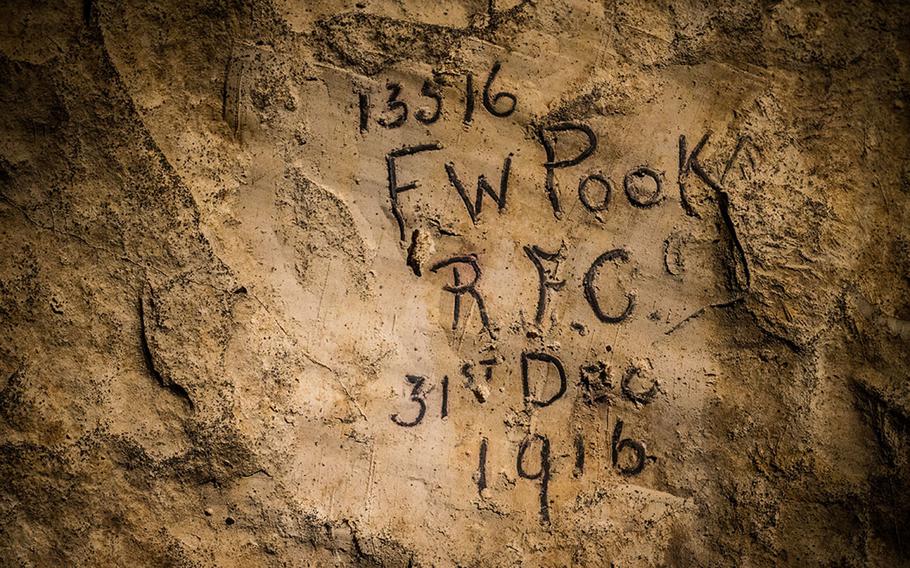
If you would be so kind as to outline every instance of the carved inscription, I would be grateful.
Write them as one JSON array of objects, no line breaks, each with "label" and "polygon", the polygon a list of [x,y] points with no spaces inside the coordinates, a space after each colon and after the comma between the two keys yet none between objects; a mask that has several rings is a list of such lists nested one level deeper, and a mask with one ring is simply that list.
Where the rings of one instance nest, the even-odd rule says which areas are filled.
[{"label": "carved inscription", "polygon": [[[487,260],[473,250],[441,254],[427,263],[429,271],[421,271],[411,243],[404,268],[451,295],[451,323],[445,325],[454,338],[469,333],[483,334],[493,343],[488,354],[466,361],[439,378],[410,373],[403,378],[409,390],[389,418],[397,426],[411,430],[434,420],[458,420],[463,399],[451,397],[460,382],[473,396],[472,404],[485,405],[505,391],[493,373],[520,377],[521,398],[496,399],[496,403],[538,414],[544,421],[554,405],[579,402],[605,410],[604,428],[610,445],[601,465],[624,477],[639,476],[655,459],[622,417],[609,414],[615,403],[623,401],[624,413],[636,411],[661,397],[661,384],[647,364],[631,362],[614,377],[611,366],[600,360],[566,362],[557,350],[529,344],[511,360],[497,353],[494,321],[505,320],[509,314],[490,313],[483,267]],[[698,182],[713,192],[723,226],[729,231],[734,254],[740,259],[746,287],[750,276],[744,250],[737,237],[724,184],[731,167],[745,156],[755,168],[748,138],[741,137],[718,177],[703,166],[701,156],[712,135],[708,131],[691,147],[685,134],[679,134],[678,147],[666,149],[678,155],[677,198],[668,193],[665,172],[649,164],[622,166],[623,176],[616,182],[602,171],[594,158],[600,144],[599,132],[582,120],[534,123],[528,131],[534,134],[540,156],[529,176],[538,176],[537,191],[558,223],[565,223],[567,204],[576,199],[582,213],[604,223],[618,199],[644,210],[678,205],[687,216],[700,218],[699,206],[691,196],[691,185]],[[355,92],[357,132],[367,137],[374,128],[393,130],[417,123],[424,135],[455,117],[458,129],[469,130],[481,112],[492,120],[513,117],[521,106],[520,96],[508,87],[514,80],[498,60],[484,73],[467,72],[453,80],[438,73],[414,85],[388,81],[382,90]],[[540,242],[519,243],[527,261],[524,268],[536,274],[536,301],[520,311],[532,315],[528,337],[540,337],[557,322],[552,317],[554,306],[573,294],[581,296],[603,330],[639,319],[637,291],[627,283],[638,261],[627,246],[613,246],[582,260],[587,268],[574,274],[563,269],[573,250],[565,243],[542,237]],[[584,476],[594,467],[585,432],[577,428],[568,439],[568,449],[530,426],[517,446],[484,435],[479,438],[474,479],[479,497],[484,500],[490,488],[490,460],[508,454],[514,462],[514,478],[536,484],[539,499],[537,510],[541,524],[550,524],[551,510],[548,493],[554,474],[561,472],[564,458],[575,479]],[[433,191],[453,191],[455,210],[474,226],[510,215],[509,200],[517,150],[503,151],[500,170],[470,172],[450,159],[436,161],[447,186]],[[419,207],[402,207],[401,194],[420,188],[421,180],[400,175],[401,161],[444,150],[442,142],[426,139],[392,149],[386,154],[388,208],[400,242],[419,229],[409,230]],[[670,234],[663,243],[664,276],[671,279],[681,274],[682,259],[672,245],[680,239]],[[577,195],[562,195],[559,183],[577,179]],[[574,321],[571,328],[586,336],[588,328]],[[473,313],[478,314],[480,326],[470,325]],[[452,89],[461,92],[452,100]]]}]

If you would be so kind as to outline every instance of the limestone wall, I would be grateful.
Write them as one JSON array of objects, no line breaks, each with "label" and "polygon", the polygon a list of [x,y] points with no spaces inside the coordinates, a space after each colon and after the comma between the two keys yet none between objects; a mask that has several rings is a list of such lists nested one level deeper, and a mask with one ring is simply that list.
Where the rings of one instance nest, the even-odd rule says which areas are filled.
[{"label": "limestone wall", "polygon": [[5,5],[0,42],[0,560],[3,566],[895,566],[910,562],[910,382],[910,144],[910,9],[896,2],[639,2],[583,0],[137,1],[15,2]]}]

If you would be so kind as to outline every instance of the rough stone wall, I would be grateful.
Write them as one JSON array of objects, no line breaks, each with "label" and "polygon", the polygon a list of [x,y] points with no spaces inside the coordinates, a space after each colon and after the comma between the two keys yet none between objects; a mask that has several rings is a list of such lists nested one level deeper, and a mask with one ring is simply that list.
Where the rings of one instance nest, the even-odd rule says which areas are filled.
[{"label": "rough stone wall", "polygon": [[129,1],[41,2],[14,0],[3,7],[0,50],[0,565],[11,566],[629,566],[906,565],[910,560],[910,199],[910,9],[898,2],[642,2],[569,0]]}]

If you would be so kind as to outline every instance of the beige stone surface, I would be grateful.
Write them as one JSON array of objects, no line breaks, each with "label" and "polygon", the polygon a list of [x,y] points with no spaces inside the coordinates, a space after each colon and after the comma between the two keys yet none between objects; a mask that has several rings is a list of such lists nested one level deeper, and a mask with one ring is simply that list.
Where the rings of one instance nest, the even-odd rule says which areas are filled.
[{"label": "beige stone surface", "polygon": [[898,2],[646,2],[566,0],[136,1],[13,2],[4,5],[0,39],[0,564],[6,566],[896,566],[910,563],[910,199],[910,9]]}]

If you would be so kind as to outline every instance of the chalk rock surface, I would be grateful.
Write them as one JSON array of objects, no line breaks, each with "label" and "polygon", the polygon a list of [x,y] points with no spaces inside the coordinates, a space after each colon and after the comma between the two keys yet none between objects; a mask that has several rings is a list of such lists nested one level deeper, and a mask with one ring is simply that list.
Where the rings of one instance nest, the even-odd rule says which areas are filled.
[{"label": "chalk rock surface", "polygon": [[572,0],[332,0],[12,1],[5,4],[0,42],[0,564],[6,566],[896,566],[910,563],[910,8],[897,2],[659,2]]}]

